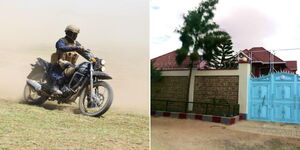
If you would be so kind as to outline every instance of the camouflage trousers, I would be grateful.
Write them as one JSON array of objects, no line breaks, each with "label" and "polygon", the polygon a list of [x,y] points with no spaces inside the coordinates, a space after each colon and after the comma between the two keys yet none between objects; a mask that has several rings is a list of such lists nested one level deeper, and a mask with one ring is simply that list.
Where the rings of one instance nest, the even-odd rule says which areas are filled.
[{"label": "camouflage trousers", "polygon": [[75,65],[68,61],[60,59],[58,62],[60,67],[64,70],[64,72],[63,70],[65,76],[68,77],[72,76],[75,71]]}]

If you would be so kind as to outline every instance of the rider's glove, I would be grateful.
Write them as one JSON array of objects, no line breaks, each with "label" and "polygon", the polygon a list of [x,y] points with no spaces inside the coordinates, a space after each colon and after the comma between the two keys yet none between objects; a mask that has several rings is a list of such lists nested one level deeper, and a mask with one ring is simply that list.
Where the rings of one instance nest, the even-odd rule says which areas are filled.
[{"label": "rider's glove", "polygon": [[82,51],[84,51],[85,50],[83,46],[77,46],[77,50]]}]

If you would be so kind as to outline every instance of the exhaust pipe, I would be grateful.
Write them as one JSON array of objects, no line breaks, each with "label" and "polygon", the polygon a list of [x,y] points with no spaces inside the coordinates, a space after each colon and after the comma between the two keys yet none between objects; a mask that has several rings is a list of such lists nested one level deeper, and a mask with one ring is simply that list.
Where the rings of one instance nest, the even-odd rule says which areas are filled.
[{"label": "exhaust pipe", "polygon": [[37,91],[41,91],[42,87],[39,83],[34,80],[28,79],[27,81],[27,85],[31,86],[33,88]]}]

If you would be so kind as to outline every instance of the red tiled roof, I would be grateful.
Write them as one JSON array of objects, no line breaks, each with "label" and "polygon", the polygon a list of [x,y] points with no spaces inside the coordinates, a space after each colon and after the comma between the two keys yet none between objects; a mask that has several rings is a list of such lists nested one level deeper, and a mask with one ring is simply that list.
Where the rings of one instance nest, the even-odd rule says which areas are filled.
[{"label": "red tiled roof", "polygon": [[268,51],[262,47],[255,47],[248,50],[246,49],[242,51],[245,54],[249,57],[251,58],[251,52],[252,54],[252,63],[267,63],[272,62],[285,64],[287,68],[286,69],[286,70],[291,71],[297,71],[297,61],[284,61],[278,57],[272,54]]},{"label": "red tiled roof", "polygon": [[[252,63],[267,63],[272,62],[286,64],[288,70],[295,71],[297,70],[297,61],[284,61],[278,57],[272,54],[268,51],[262,47],[255,47],[248,50],[246,49],[242,51],[245,54],[249,57],[251,57],[251,52],[252,54]],[[177,70],[188,69],[190,63],[190,59],[191,58],[187,57],[180,66],[176,62],[176,57],[177,55],[176,50],[160,56],[159,56],[150,60],[153,62],[155,68],[162,70]],[[206,67],[206,62],[202,60],[199,60],[194,64],[197,69],[205,69]]]},{"label": "red tiled roof", "polygon": [[293,71],[296,71],[297,69],[297,61],[286,61],[286,64],[287,68],[288,68]]},{"label": "red tiled roof", "polygon": [[254,47],[249,50],[246,49],[242,51],[245,54],[249,57],[251,58],[251,52],[252,54],[252,63],[260,62],[261,63],[266,63],[273,62],[280,63],[284,63],[284,61],[271,53],[262,47]]},{"label": "red tiled roof", "polygon": [[[177,54],[176,51],[177,50],[170,52],[166,54],[162,55],[152,59],[151,61],[152,61],[155,68],[163,70],[174,70],[189,69],[189,65],[191,60],[190,59],[189,57],[186,58],[181,65],[178,65],[176,62],[176,58]],[[195,64],[198,69],[202,69],[204,68],[206,64],[205,61],[198,60],[200,61],[196,62],[195,63]]]}]

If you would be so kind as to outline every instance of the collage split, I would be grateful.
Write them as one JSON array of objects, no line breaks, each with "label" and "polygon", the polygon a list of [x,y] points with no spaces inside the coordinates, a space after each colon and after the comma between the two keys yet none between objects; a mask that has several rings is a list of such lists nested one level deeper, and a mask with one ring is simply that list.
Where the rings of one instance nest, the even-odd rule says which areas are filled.
[{"label": "collage split", "polygon": [[114,0],[110,1],[96,0],[85,1],[81,0],[0,0],[0,128],[0,150],[300,150],[300,77],[299,73],[300,51],[300,1],[296,0],[162,0]]}]

